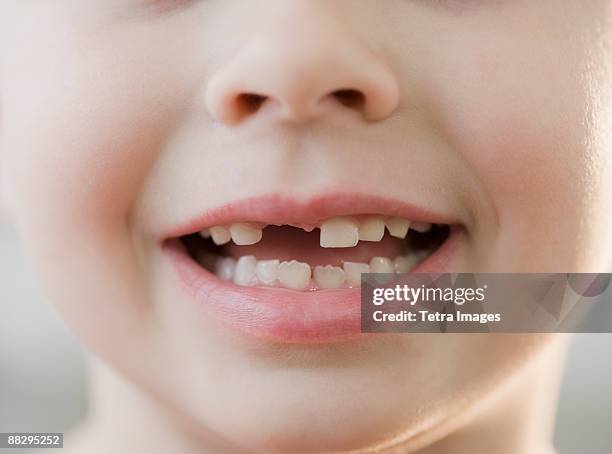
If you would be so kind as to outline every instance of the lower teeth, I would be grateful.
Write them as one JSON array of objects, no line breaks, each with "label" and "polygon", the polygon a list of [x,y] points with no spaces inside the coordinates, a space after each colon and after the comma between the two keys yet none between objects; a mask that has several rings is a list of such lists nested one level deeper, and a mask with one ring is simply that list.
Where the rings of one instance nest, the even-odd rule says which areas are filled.
[{"label": "lower teeth", "polygon": [[[422,250],[392,259],[384,257],[373,257],[369,263],[344,262],[343,267],[329,265],[312,267],[306,263],[296,261],[264,260],[258,261],[255,256],[244,256],[236,260],[230,257],[220,257],[215,260],[212,268],[217,276],[226,281],[230,281],[240,286],[260,286],[284,288],[299,290],[312,290],[350,288],[358,288],[361,284],[361,273],[408,273],[427,257],[428,251]],[[212,262],[209,254],[204,260],[200,260],[201,264],[208,268]]]}]

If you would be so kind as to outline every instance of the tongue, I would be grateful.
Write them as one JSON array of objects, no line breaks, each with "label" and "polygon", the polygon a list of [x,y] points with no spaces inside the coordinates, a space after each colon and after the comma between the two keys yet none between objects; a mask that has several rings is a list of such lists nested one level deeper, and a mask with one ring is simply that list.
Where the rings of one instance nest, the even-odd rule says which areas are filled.
[{"label": "tongue", "polygon": [[249,246],[238,246],[232,243],[225,246],[225,253],[236,258],[247,255],[253,255],[259,260],[278,259],[282,261],[296,260],[307,263],[312,266],[323,265],[331,265],[342,266],[343,262],[357,262],[368,263],[372,257],[378,256],[387,257],[392,259],[405,253],[407,241],[385,235],[380,242],[359,242],[357,246],[350,248],[322,248],[319,243],[319,231],[315,230],[308,233],[300,229],[286,226],[279,227],[271,226],[264,229],[263,238],[259,243]]}]

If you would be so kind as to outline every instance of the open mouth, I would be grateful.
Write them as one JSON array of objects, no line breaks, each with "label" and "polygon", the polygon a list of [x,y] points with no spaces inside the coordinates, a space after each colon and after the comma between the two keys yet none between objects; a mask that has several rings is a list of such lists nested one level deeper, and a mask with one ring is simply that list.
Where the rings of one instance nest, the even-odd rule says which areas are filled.
[{"label": "open mouth", "polygon": [[302,291],[311,291],[360,287],[361,273],[408,273],[433,254],[449,237],[450,225],[434,224],[396,217],[373,214],[356,215],[332,217],[313,224],[268,224],[259,222],[243,221],[207,227],[197,233],[185,235],[180,238],[191,258],[201,266],[221,279],[242,286],[276,287]]},{"label": "open mouth", "polygon": [[355,194],[331,193],[304,201],[276,196],[265,196],[229,203],[195,217],[170,231],[163,233],[162,249],[186,293],[196,306],[214,317],[205,317],[206,324],[216,319],[233,328],[261,339],[276,342],[330,342],[360,335],[361,306],[360,287],[361,273],[449,272],[460,252],[467,229],[455,216],[434,213],[396,199]]}]

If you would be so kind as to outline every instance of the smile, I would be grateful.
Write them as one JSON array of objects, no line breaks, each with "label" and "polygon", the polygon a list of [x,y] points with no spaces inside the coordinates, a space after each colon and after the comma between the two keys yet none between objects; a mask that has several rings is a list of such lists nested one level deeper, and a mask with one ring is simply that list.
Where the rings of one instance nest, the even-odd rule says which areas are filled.
[{"label": "smile", "polygon": [[427,258],[448,237],[448,226],[412,221],[404,218],[367,214],[335,217],[310,225],[266,225],[241,220],[226,226],[214,226],[204,229],[197,234],[183,237],[182,240],[190,254],[198,263],[221,278],[237,285],[277,287],[305,291],[360,287],[361,273],[407,273]]},{"label": "smile", "polygon": [[261,336],[278,340],[309,341],[358,333],[360,316],[359,291],[362,273],[444,272],[449,269],[451,258],[464,229],[458,221],[399,201],[367,196],[335,194],[303,202],[277,197],[252,199],[230,204],[191,220],[171,234],[164,245],[189,292],[208,307],[216,307],[222,317]]}]

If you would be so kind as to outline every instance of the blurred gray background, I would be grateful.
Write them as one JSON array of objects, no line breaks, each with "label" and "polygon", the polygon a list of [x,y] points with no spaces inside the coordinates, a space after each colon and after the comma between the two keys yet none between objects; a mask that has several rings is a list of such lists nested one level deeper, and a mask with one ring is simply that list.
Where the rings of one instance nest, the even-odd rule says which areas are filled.
[{"label": "blurred gray background", "polygon": [[[12,230],[0,222],[0,302],[2,309],[0,317],[0,432],[64,432],[85,415],[86,369],[84,358],[85,353],[75,337],[46,303]],[[574,337],[563,381],[555,440],[561,454],[612,454],[612,334],[581,334]],[[18,450],[11,449],[11,454],[18,454]]]}]

